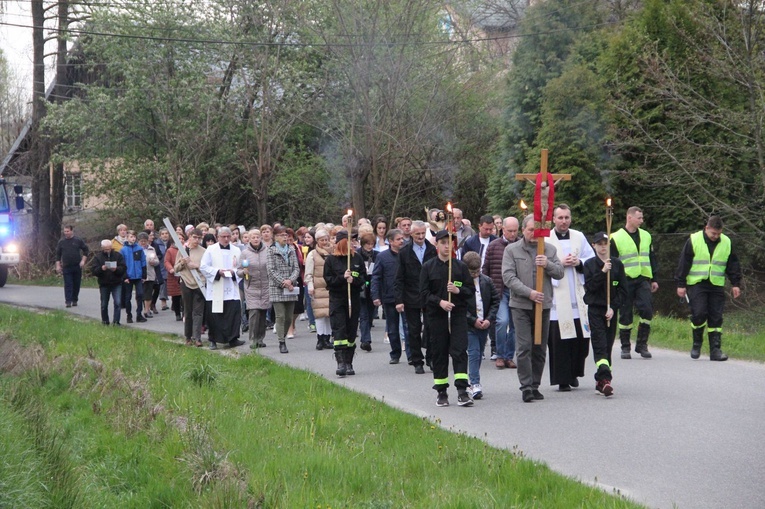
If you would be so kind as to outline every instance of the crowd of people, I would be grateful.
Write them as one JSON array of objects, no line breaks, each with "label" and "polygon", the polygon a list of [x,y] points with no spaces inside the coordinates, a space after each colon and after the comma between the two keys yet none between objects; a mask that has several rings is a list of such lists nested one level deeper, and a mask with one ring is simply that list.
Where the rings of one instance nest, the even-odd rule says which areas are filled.
[{"label": "crowd of people", "polygon": [[[161,311],[172,311],[182,323],[186,345],[202,347],[205,333],[209,349],[243,346],[247,338],[251,349],[265,348],[267,330],[274,329],[280,352],[287,355],[299,316],[308,321],[308,330],[316,335],[316,350],[334,350],[337,377],[354,375],[355,350],[372,351],[371,330],[374,318],[383,318],[391,365],[405,358],[419,376],[431,368],[437,406],[449,406],[450,359],[458,406],[469,406],[483,397],[480,371],[487,343],[495,369],[516,369],[524,403],[545,399],[539,388],[548,361],[550,384],[567,393],[578,386],[592,344],[596,390],[607,397],[612,395],[611,351],[618,331],[622,359],[630,359],[634,308],[639,318],[634,352],[644,359],[652,358],[648,346],[657,268],[650,234],[642,227],[643,213],[637,206],[628,209],[624,227],[609,235],[602,231],[590,236],[571,228],[571,209],[564,203],[554,207],[550,234],[543,247],[534,231],[547,225],[530,215],[522,218],[482,215],[475,231],[458,208],[449,217],[439,209],[427,210],[427,222],[400,216],[391,222],[381,215],[370,220],[344,216],[340,224],[322,223],[294,230],[279,223],[254,227],[202,223],[157,230],[150,219],[137,232],[120,223],[113,238],[103,240],[90,262],[90,271],[99,281],[102,324],[120,326],[123,312],[127,323],[145,322]],[[741,267],[719,217],[711,217],[702,231],[690,235],[676,268],[677,296],[688,299],[691,308],[692,340],[691,358],[698,359],[707,327],[711,360],[727,360],[721,349],[725,278],[730,279],[734,299],[740,295]],[[77,306],[81,274],[91,253],[68,225],[57,249],[56,269],[64,275],[66,307]]]}]

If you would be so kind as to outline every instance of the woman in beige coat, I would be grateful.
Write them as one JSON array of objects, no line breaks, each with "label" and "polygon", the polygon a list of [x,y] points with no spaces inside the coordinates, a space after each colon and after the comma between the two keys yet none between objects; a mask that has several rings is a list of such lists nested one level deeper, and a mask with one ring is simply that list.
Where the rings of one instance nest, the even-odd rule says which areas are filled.
[{"label": "woman in beige coat", "polygon": [[266,313],[270,306],[268,271],[267,267],[268,249],[262,242],[261,232],[257,229],[250,229],[248,243],[241,253],[241,257],[237,271],[237,275],[244,279],[243,286],[249,322],[249,336],[252,349],[265,347],[264,339],[266,332]]},{"label": "woman in beige coat", "polygon": [[317,338],[316,350],[329,349],[334,349],[331,340],[331,328],[329,316],[329,293],[323,276],[325,259],[329,255],[330,241],[328,230],[318,229],[315,236],[316,248],[308,253],[305,263],[305,280],[308,292],[312,300],[313,313],[316,320]]}]

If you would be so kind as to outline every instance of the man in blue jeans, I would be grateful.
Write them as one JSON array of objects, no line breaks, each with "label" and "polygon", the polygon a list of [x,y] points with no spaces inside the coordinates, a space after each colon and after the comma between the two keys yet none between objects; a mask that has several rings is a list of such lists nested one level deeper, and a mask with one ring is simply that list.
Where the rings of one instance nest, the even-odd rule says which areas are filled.
[{"label": "man in blue jeans", "polygon": [[111,296],[113,302],[113,316],[112,323],[115,327],[120,325],[121,297],[123,280],[126,269],[126,265],[121,253],[113,250],[111,240],[106,239],[101,242],[101,252],[95,254],[91,266],[91,273],[98,279],[101,301],[101,309],[102,323],[109,326],[109,301]]},{"label": "man in blue jeans", "polygon": [[66,307],[77,306],[82,276],[82,269],[86,263],[89,252],[88,248],[84,241],[73,234],[74,227],[70,225],[66,225],[63,230],[64,238],[59,241],[56,250],[56,271],[63,275],[64,280],[65,298]]},{"label": "man in blue jeans", "polygon": [[482,272],[491,279],[501,296],[501,301],[497,312],[495,328],[496,332],[496,354],[495,365],[497,369],[516,368],[514,360],[515,352],[515,332],[509,309],[510,292],[502,280],[502,259],[506,247],[518,240],[519,228],[519,221],[514,217],[506,217],[502,223],[502,236],[490,243],[485,257]]},{"label": "man in blue jeans", "polygon": [[389,243],[389,249],[378,253],[373,271],[371,285],[371,297],[375,306],[384,306],[386,325],[391,350],[389,364],[398,364],[402,353],[402,343],[399,328],[400,315],[396,308],[396,303],[394,289],[394,283],[399,264],[399,251],[404,245],[404,239],[402,231],[398,229],[392,229],[386,234],[386,239]]}]

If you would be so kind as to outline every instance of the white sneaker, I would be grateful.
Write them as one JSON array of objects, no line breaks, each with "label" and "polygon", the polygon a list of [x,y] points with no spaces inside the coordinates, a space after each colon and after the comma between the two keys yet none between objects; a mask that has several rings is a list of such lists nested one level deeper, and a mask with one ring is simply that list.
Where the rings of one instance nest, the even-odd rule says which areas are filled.
[{"label": "white sneaker", "polygon": [[307,320],[307,317],[305,313],[304,313],[300,315],[298,319],[299,321],[303,321]]},{"label": "white sneaker", "polygon": [[494,361],[497,360],[498,357],[496,353],[491,355],[490,360]]},{"label": "white sneaker", "polygon": [[481,399],[483,394],[482,392],[482,388],[481,384],[475,384],[471,386],[470,385],[469,392],[470,394],[473,399]]},{"label": "white sneaker", "polygon": [[286,337],[286,339],[294,339],[295,337],[295,335],[293,334],[288,334]]}]

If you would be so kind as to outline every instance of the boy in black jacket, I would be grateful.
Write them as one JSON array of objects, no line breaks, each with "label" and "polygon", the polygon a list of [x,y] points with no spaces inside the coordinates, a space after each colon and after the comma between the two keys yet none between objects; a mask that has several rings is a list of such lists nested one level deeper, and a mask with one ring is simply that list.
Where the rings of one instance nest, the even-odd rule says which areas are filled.
[{"label": "boy in black jacket", "polygon": [[[583,270],[585,281],[585,292],[584,301],[588,306],[588,315],[590,323],[592,348],[597,369],[595,374],[596,390],[608,397],[613,394],[611,368],[611,352],[615,338],[617,323],[617,311],[626,297],[626,280],[623,263],[617,258],[609,259],[609,236],[604,232],[599,232],[591,237],[591,243],[597,255],[585,262]],[[607,290],[609,283],[611,290],[609,303]]]},{"label": "boy in black jacket", "polygon": [[475,292],[468,302],[467,314],[468,334],[468,371],[470,386],[470,392],[473,399],[481,399],[483,395],[483,390],[480,380],[480,367],[487,338],[491,328],[495,326],[496,318],[500,303],[501,297],[490,277],[481,273],[481,257],[476,251],[469,251],[463,256],[463,260],[473,280]]},{"label": "boy in black jacket", "polygon": [[454,384],[458,392],[458,406],[469,406],[474,403],[468,392],[469,380],[467,370],[467,322],[466,318],[468,302],[475,292],[473,281],[465,264],[455,258],[451,262],[452,272],[449,278],[449,262],[451,236],[446,230],[441,230],[436,235],[437,256],[424,263],[420,275],[420,296],[425,308],[425,317],[426,327],[430,332],[434,381],[433,387],[437,392],[437,406],[449,406],[447,391],[449,385],[448,370],[451,357],[454,376]]}]

